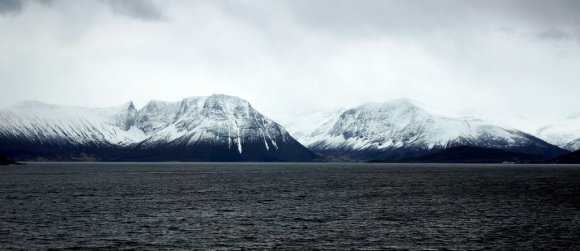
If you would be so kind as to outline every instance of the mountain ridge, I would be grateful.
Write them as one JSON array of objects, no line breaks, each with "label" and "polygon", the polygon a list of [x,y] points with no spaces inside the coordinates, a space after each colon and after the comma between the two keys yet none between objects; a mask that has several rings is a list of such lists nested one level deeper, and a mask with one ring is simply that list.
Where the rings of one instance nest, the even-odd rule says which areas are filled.
[{"label": "mountain ridge", "polygon": [[461,116],[454,117],[439,115],[431,108],[409,99],[399,99],[388,102],[382,103],[369,103],[348,109],[333,119],[326,119],[331,123],[309,132],[304,132],[294,135],[307,135],[297,139],[314,151],[333,159],[362,161],[370,159],[387,159],[394,160],[409,158],[455,146],[465,145],[477,147],[499,149],[549,157],[553,157],[567,152],[544,141],[534,136],[512,128],[506,128],[494,125],[478,118]]},{"label": "mountain ridge", "polygon": [[292,129],[292,135],[281,125],[255,110],[249,102],[234,96],[215,94],[208,96],[195,96],[172,102],[152,100],[138,110],[132,102],[104,108],[96,108],[54,105],[36,101],[23,101],[0,111],[0,152],[20,160],[170,161],[310,161],[324,159],[328,161],[367,161],[375,159],[391,161],[410,159],[452,148],[462,146],[493,149],[521,154],[551,158],[568,152],[531,135],[510,127],[500,126],[472,116],[455,116],[447,112],[443,112],[410,99],[399,99],[382,103],[369,103],[348,109],[341,108],[308,112],[284,123]]},{"label": "mountain ridge", "polygon": [[[169,160],[186,161],[190,160],[203,161],[205,157],[213,161],[311,161],[317,156],[293,139],[280,125],[258,112],[246,101],[236,97],[219,94],[208,96],[186,98],[177,102],[150,102],[138,111],[131,101],[118,106],[103,108],[94,108],[59,106],[38,102],[25,102],[0,111],[0,152],[28,160],[34,156],[41,158],[70,160],[87,158],[93,160],[138,160],[143,159],[164,161]],[[188,154],[173,154],[173,152],[188,151]],[[223,155],[223,159],[210,157]]]}]

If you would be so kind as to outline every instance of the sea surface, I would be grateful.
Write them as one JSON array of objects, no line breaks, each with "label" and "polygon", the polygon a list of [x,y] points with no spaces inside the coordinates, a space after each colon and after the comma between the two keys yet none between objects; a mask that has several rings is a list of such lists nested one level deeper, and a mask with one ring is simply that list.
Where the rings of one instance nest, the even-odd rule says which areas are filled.
[{"label": "sea surface", "polygon": [[491,250],[536,249],[580,250],[580,166],[531,165],[336,164],[220,163],[30,163],[24,166],[0,167],[0,250],[23,249],[113,249],[161,250],[172,249],[317,249],[448,250],[482,249]]}]

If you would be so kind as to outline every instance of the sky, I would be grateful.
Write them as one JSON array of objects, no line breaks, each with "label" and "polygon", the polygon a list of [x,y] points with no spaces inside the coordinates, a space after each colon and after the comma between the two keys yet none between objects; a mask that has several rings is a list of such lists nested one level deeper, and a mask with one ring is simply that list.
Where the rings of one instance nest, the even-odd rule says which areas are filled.
[{"label": "sky", "polygon": [[163,0],[0,0],[0,108],[24,100],[37,100],[55,104],[100,107],[112,106],[131,101],[139,108],[151,100],[175,101],[192,96],[202,96],[219,93],[242,97],[267,116],[281,119],[296,110],[305,111],[337,107],[351,107],[370,102],[384,102],[399,98],[410,98],[432,106],[461,111],[496,120],[528,131],[567,115],[580,112],[580,0],[443,0],[433,1],[411,0],[400,1],[380,0],[351,1],[337,0]]}]

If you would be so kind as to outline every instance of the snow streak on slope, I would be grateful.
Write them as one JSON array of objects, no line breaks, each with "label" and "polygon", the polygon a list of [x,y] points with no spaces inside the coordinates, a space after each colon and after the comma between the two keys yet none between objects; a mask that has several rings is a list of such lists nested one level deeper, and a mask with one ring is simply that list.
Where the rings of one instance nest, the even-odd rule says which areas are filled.
[{"label": "snow streak on slope", "polygon": [[550,143],[571,151],[580,150],[580,114],[576,114],[567,117],[553,124],[545,126],[541,128],[537,131],[536,135]]},{"label": "snow streak on slope", "polygon": [[178,144],[193,145],[200,142],[216,144],[226,144],[230,147],[235,147],[241,154],[243,151],[243,144],[247,142],[262,142],[267,150],[279,148],[277,144],[287,142],[290,136],[281,126],[254,110],[247,101],[234,97],[223,95],[213,95],[209,97],[198,97],[186,99],[181,102],[180,107],[172,124],[154,134],[142,143],[146,146],[166,142],[173,142]]}]

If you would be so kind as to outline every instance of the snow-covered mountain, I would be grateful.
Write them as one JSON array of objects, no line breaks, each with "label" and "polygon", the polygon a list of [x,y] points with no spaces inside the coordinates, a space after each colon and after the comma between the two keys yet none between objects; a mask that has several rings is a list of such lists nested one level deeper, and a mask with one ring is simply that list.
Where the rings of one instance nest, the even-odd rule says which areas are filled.
[{"label": "snow-covered mountain", "polygon": [[566,152],[535,137],[517,130],[496,126],[475,118],[457,118],[440,115],[436,112],[414,101],[406,99],[401,99],[385,103],[372,103],[349,109],[339,114],[320,120],[312,121],[325,121],[315,129],[296,133],[298,140],[311,149],[336,160],[400,159],[417,156],[431,151],[438,150],[453,146],[464,145],[507,150],[550,157]]},{"label": "snow-covered mountain", "polygon": [[[309,161],[318,157],[303,145],[333,160],[395,160],[418,156],[435,151],[461,145],[499,149],[547,157],[553,157],[566,151],[521,131],[497,125],[472,117],[461,117],[450,115],[410,100],[403,99],[385,103],[372,103],[349,109],[334,109],[312,110],[289,116],[283,122],[291,134],[277,123],[254,110],[248,101],[224,94],[200,97],[192,97],[176,102],[151,101],[138,111],[131,102],[119,106],[104,108],[93,108],[58,106],[35,101],[22,102],[0,110],[0,153],[19,160],[68,160],[81,159],[88,160],[185,161]],[[575,122],[544,128],[539,135],[552,135],[548,132],[576,132],[578,116],[568,119]],[[580,138],[575,141],[561,141],[561,145],[569,149],[580,143]],[[574,139],[573,133],[560,137]]]},{"label": "snow-covered mountain", "polygon": [[552,124],[543,127],[537,130],[536,135],[546,141],[550,143],[571,151],[580,150],[580,114],[574,114]]},{"label": "snow-covered mountain", "polygon": [[206,97],[194,97],[175,102],[152,101],[138,111],[132,103],[106,108],[90,108],[57,106],[34,101],[22,102],[0,111],[0,152],[18,159],[71,159],[78,158],[102,160],[183,160],[206,161],[242,161],[246,160],[265,161],[306,161],[314,159],[315,155],[291,137],[285,129],[275,122],[259,113],[246,101],[236,97],[223,95],[214,95]]},{"label": "snow-covered mountain", "polygon": [[133,126],[136,110],[132,103],[128,103],[118,106],[106,108],[69,107],[52,105],[36,101],[24,101],[0,111],[0,138],[25,141],[40,145],[64,145],[68,144],[75,145],[84,145],[88,144],[99,145],[127,145],[145,138],[145,134]]}]

